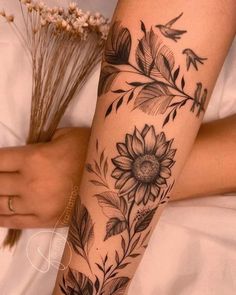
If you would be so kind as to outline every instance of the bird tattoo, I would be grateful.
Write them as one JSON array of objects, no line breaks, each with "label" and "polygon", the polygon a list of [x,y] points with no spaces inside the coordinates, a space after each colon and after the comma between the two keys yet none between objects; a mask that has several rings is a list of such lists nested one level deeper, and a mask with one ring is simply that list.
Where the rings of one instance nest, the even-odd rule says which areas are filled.
[{"label": "bird tattoo", "polygon": [[176,42],[182,37],[180,36],[187,32],[186,30],[182,30],[172,29],[172,25],[179,19],[182,17],[183,13],[183,11],[181,14],[164,25],[162,25],[160,24],[155,26],[159,29],[163,36],[167,37],[167,38],[171,39]]},{"label": "bird tattoo", "polygon": [[202,62],[208,59],[206,58],[200,57],[191,49],[187,48],[182,51],[183,54],[186,54],[186,63],[187,69],[188,71],[191,65],[192,64],[194,68],[198,71],[198,67],[197,62],[201,63],[199,64],[205,64]]}]

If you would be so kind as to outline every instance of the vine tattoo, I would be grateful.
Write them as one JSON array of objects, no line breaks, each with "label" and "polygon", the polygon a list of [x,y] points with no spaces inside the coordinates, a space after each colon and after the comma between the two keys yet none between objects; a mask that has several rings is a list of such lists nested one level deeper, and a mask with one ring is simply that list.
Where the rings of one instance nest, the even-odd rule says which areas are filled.
[{"label": "vine tattoo", "polygon": [[[183,74],[181,76],[181,67],[175,65],[175,56],[169,47],[165,45],[158,34],[151,26],[149,31],[141,20],[141,29],[143,36],[138,42],[135,52],[136,64],[132,63],[130,57],[132,42],[131,34],[128,29],[123,27],[118,20],[113,25],[108,39],[104,55],[104,65],[101,73],[98,93],[99,97],[108,92],[119,76],[125,73],[132,73],[132,81],[126,81],[122,88],[112,90],[116,97],[109,105],[106,110],[105,117],[110,116],[113,112],[117,112],[123,104],[133,102],[133,110],[139,110],[150,115],[155,116],[159,114],[164,115],[163,126],[176,118],[178,111],[189,103],[191,103],[190,110],[198,116],[205,111],[206,100],[207,96],[207,89],[203,87],[202,82],[197,82],[195,90],[190,94],[185,91],[186,79]],[[156,25],[162,35],[175,41],[183,34],[188,32],[181,30],[173,30],[172,26],[183,14],[181,14],[169,22],[165,25]],[[206,59],[195,54],[193,50],[186,48],[182,53],[186,55],[186,66],[189,71],[191,63],[195,69],[198,70],[197,62],[202,64]]]},{"label": "vine tattoo", "polygon": [[[119,295],[124,293],[128,286],[130,278],[126,276],[122,276],[121,272],[135,259],[141,255],[142,249],[147,247],[147,241],[152,229],[151,223],[158,208],[167,202],[174,182],[170,181],[172,168],[175,163],[175,157],[176,151],[173,147],[174,139],[168,140],[164,132],[157,133],[154,126],[145,125],[140,131],[136,128],[131,134],[126,134],[124,141],[116,143],[117,156],[109,161],[105,155],[105,151],[99,152],[98,140],[96,144],[96,150],[101,155],[97,157],[99,161],[95,161],[93,165],[87,164],[89,174],[94,175],[94,168],[102,172],[106,161],[113,165],[111,172],[111,176],[114,181],[113,190],[103,180],[100,185],[101,191],[95,195],[103,213],[107,220],[104,230],[104,242],[118,235],[120,240],[120,248],[115,249],[113,255],[110,253],[101,258],[101,261],[97,261],[96,266],[101,276],[94,275],[92,271],[90,276],[84,274],[73,269],[69,268],[61,281],[60,287],[63,294],[92,295]],[[94,240],[94,225],[91,217],[85,206],[78,200],[76,205],[68,240],[77,254],[83,257],[91,270],[89,262],[89,251]],[[97,182],[92,184],[97,186]]]}]

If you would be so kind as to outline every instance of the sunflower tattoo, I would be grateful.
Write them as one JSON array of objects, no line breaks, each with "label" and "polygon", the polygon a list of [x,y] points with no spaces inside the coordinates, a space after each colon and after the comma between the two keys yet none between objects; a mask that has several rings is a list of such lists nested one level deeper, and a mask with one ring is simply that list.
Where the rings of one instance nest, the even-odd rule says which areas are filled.
[{"label": "sunflower tattoo", "polygon": [[[101,149],[98,139],[96,143],[96,158],[93,162],[86,165],[87,171],[92,178],[90,182],[99,188],[95,196],[106,219],[103,238],[104,242],[115,237],[120,239],[120,247],[114,250],[115,260],[107,254],[95,263],[100,276],[88,275],[69,268],[63,278],[60,286],[63,294],[100,295],[123,294],[127,288],[131,278],[123,275],[122,271],[135,259],[142,255],[142,249],[147,247],[148,240],[150,236],[153,219],[158,208],[163,204],[167,203],[174,183],[171,179],[176,151],[173,147],[174,139],[168,140],[164,132],[157,133],[153,125],[146,125],[140,129],[134,126],[134,131],[124,136],[124,142],[115,143],[118,155],[111,159],[106,155],[106,151]],[[94,222],[88,209],[78,198],[75,209],[77,213],[72,220],[69,235],[69,241],[76,253],[82,257],[90,269],[89,257],[91,248],[95,241],[94,236]],[[109,174],[114,180],[114,184],[109,184],[107,180]],[[109,164],[114,164],[113,168],[109,170]]]},{"label": "sunflower tattoo", "polygon": [[116,179],[115,188],[119,190],[119,196],[128,196],[129,201],[134,199],[137,205],[143,203],[145,206],[149,200],[155,201],[158,197],[162,188],[167,186],[167,180],[171,175],[171,168],[175,162],[173,159],[175,155],[176,150],[171,148],[173,140],[167,141],[166,137],[164,133],[156,134],[153,126],[146,125],[141,132],[136,128],[132,134],[127,134],[124,143],[117,143],[117,149],[120,155],[111,160],[116,167],[111,176]]}]

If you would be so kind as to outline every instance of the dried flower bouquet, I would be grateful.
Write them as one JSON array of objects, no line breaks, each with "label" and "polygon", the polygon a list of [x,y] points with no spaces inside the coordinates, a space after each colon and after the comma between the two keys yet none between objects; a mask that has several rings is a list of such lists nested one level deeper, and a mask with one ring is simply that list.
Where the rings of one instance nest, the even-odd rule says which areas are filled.
[{"label": "dried flower bouquet", "polygon": [[[70,3],[67,8],[56,7],[50,8],[42,2],[30,0],[18,0],[22,16],[24,25],[23,31],[19,28],[15,20],[14,15],[7,14],[4,10],[0,11],[0,15],[9,23],[17,35],[22,45],[25,49],[32,65],[32,90],[31,113],[29,131],[27,143],[47,142],[51,139],[67,107],[72,99],[78,94],[95,65],[101,60],[102,53],[109,29],[108,19],[104,18],[100,13],[91,14],[90,12],[83,12],[75,2]],[[5,245],[13,246],[20,237],[21,231],[10,229],[5,240]]]}]

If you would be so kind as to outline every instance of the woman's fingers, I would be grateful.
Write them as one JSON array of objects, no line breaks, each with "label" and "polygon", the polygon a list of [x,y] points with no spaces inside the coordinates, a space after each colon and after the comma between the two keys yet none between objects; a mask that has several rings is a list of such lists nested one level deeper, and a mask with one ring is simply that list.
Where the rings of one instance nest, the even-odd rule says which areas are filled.
[{"label": "woman's fingers", "polygon": [[33,213],[27,208],[26,208],[25,204],[22,199],[18,196],[0,196],[0,216],[10,216],[16,214],[28,214]]},{"label": "woman's fingers", "polygon": [[0,148],[0,172],[10,172],[19,171],[21,168],[24,162],[24,158],[25,152],[24,154],[25,148],[23,147],[11,147],[7,148]]},{"label": "woman's fingers", "polygon": [[49,218],[46,216],[43,218],[34,212],[35,211],[30,205],[32,204],[27,204],[27,202],[24,198],[17,196],[0,196],[0,227],[13,228],[13,229],[36,228],[42,228],[61,227],[66,225],[65,222],[60,223],[58,217],[56,216]]},{"label": "woman's fingers", "polygon": [[[21,175],[18,173],[13,173],[15,172],[10,173],[0,172],[0,195],[20,195],[22,191],[22,175]],[[0,161],[1,163],[1,159]]]}]

